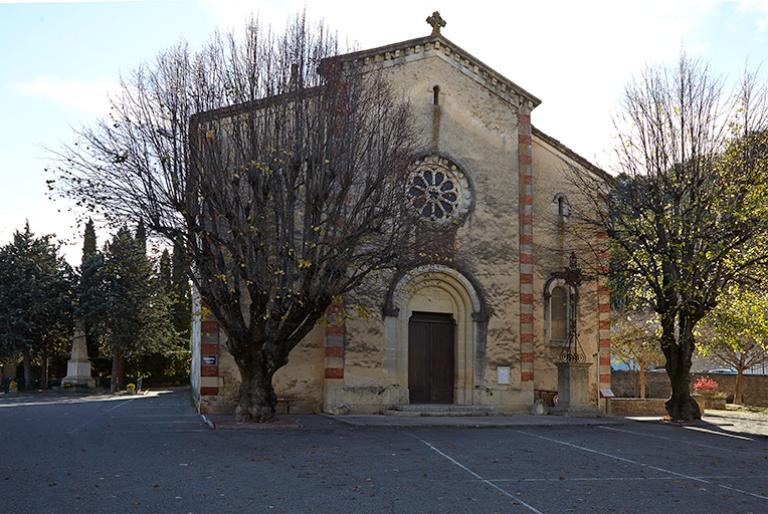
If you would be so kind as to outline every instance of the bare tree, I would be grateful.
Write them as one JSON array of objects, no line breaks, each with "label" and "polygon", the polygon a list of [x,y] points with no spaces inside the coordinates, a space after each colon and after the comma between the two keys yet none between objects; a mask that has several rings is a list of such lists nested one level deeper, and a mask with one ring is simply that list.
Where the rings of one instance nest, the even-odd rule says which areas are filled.
[{"label": "bare tree", "polygon": [[113,220],[142,220],[155,233],[186,250],[192,279],[229,338],[227,344],[242,377],[237,418],[265,422],[274,416],[276,398],[272,385],[273,374],[287,362],[289,352],[309,332],[334,299],[355,289],[371,272],[397,266],[414,253],[410,228],[413,222],[405,201],[414,140],[408,103],[397,97],[384,77],[338,55],[337,40],[322,27],[310,31],[300,15],[279,36],[251,21],[244,39],[217,35],[207,47],[195,54],[182,44],[158,56],[154,65],[141,67],[123,83],[122,95],[113,102],[112,119],[80,133],[81,141],[64,149],[61,178],[54,189]]},{"label": "bare tree", "polygon": [[650,68],[626,87],[621,110],[615,121],[617,137],[616,158],[619,174],[610,193],[585,174],[571,174],[591,205],[574,216],[588,230],[607,233],[615,261],[622,264],[615,270],[629,287],[658,314],[661,327],[659,339],[673,391],[666,405],[669,415],[676,420],[700,419],[699,407],[690,395],[690,369],[697,325],[714,306],[728,284],[755,282],[768,260],[768,216],[766,159],[768,146],[766,89],[757,85],[755,75],[747,73],[733,96],[725,94],[722,82],[711,75],[706,65],[682,56],[675,69]]}]

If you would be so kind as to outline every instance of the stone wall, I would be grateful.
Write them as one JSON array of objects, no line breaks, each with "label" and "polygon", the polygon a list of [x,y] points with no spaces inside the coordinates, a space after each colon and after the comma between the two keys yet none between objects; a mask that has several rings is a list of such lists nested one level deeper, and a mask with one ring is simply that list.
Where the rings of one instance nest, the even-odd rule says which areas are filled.
[{"label": "stone wall", "polygon": [[660,399],[656,398],[643,400],[632,398],[608,398],[608,414],[615,416],[664,416],[668,414],[665,407],[665,399]]},{"label": "stone wall", "polygon": [[[616,397],[639,397],[638,373],[634,371],[612,371],[611,389]],[[670,385],[669,380],[665,372],[648,372],[646,375],[646,398],[668,398],[670,393]]]},{"label": "stone wall", "polygon": [[[744,396],[745,404],[757,406],[768,406],[768,375],[745,375],[744,380]],[[634,371],[612,371],[612,390],[616,397],[637,397],[639,393],[639,388],[637,384],[638,373]],[[667,398],[670,394],[670,387],[669,380],[665,372],[651,372],[646,374],[646,398]],[[719,390],[725,392],[731,401],[735,391],[736,375],[693,373],[693,382],[703,375],[714,380],[720,385]]]}]

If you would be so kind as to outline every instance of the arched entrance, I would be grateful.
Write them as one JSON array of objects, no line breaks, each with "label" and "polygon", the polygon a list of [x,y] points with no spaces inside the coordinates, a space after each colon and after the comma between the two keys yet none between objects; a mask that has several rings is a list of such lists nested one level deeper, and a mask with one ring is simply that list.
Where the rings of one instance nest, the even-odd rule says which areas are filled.
[{"label": "arched entrance", "polygon": [[456,270],[443,265],[424,265],[416,268],[398,278],[390,290],[385,311],[385,339],[386,343],[385,366],[391,384],[397,385],[400,392],[393,400],[397,403],[445,403],[474,404],[476,386],[483,385],[483,372],[485,365],[485,339],[487,316],[476,287],[468,278]]},{"label": "arched entrance", "polygon": [[422,312],[413,312],[409,320],[408,341],[408,382],[410,403],[428,403],[453,404],[455,372],[454,358],[455,354],[455,346],[454,321],[451,314]]}]

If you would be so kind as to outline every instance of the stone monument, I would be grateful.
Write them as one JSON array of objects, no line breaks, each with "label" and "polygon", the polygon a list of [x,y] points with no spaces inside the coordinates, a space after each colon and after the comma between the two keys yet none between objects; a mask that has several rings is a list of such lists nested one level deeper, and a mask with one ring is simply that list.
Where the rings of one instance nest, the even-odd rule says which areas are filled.
[{"label": "stone monument", "polygon": [[589,370],[591,363],[585,362],[561,361],[555,363],[558,371],[558,402],[553,410],[553,414],[580,416],[593,416],[598,414],[597,408],[592,404],[589,385]]},{"label": "stone monument", "polygon": [[62,388],[67,386],[84,388],[94,388],[96,384],[91,375],[91,364],[88,357],[87,350],[85,328],[84,322],[80,321],[76,325],[70,359],[67,364],[67,376],[62,381]]},{"label": "stone monument", "polygon": [[553,410],[554,414],[579,416],[584,415],[592,416],[599,413],[597,408],[590,399],[589,370],[591,363],[587,362],[579,341],[578,332],[578,311],[579,289],[585,277],[579,267],[575,253],[571,252],[568,266],[562,271],[553,273],[551,278],[563,280],[570,290],[571,298],[568,310],[568,342],[556,364],[558,372],[558,402]]}]

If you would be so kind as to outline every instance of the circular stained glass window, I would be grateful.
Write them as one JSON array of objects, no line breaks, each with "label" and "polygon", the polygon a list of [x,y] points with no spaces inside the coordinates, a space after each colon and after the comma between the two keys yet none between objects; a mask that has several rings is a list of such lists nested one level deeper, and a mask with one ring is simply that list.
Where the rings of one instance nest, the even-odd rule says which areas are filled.
[{"label": "circular stained glass window", "polygon": [[453,220],[467,212],[469,204],[468,182],[457,166],[446,159],[435,156],[431,156],[417,161],[415,172],[411,175],[408,193],[410,202],[420,215],[424,218],[437,222]]}]

